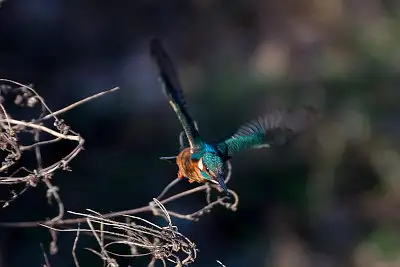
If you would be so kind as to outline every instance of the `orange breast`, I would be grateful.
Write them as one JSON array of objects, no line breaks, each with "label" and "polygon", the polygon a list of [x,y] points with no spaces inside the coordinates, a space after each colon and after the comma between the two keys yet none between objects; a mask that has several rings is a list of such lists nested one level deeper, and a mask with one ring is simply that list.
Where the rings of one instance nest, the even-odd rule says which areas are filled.
[{"label": "orange breast", "polygon": [[178,178],[179,177],[187,177],[189,180],[189,182],[197,182],[199,183],[207,181],[202,177],[202,175],[198,167],[198,161],[196,160],[192,160],[191,157],[190,148],[185,148],[187,149],[182,150],[177,157],[176,161],[179,168]]}]

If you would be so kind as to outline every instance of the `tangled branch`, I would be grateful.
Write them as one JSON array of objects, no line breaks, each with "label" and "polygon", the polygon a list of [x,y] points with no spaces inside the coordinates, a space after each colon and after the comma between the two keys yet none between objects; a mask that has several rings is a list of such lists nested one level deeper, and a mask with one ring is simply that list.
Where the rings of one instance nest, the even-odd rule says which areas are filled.
[{"label": "tangled branch", "polygon": [[[75,265],[79,267],[79,263],[76,254],[76,248],[80,233],[93,235],[100,248],[100,252],[87,247],[87,249],[102,258],[106,266],[115,267],[119,266],[116,257],[129,257],[150,256],[151,260],[148,266],[153,267],[158,259],[167,267],[167,262],[171,262],[178,266],[186,266],[195,260],[197,253],[194,243],[178,231],[177,227],[172,225],[171,217],[194,221],[198,221],[200,217],[210,212],[216,206],[220,205],[235,212],[240,199],[235,191],[229,189],[232,199],[224,195],[220,187],[214,184],[205,184],[183,192],[164,198],[167,194],[181,179],[177,178],[168,185],[157,198],[155,198],[146,206],[134,209],[104,214],[87,209],[88,213],[67,212],[78,217],[72,219],[50,220],[37,222],[0,223],[0,226],[15,227],[29,227],[42,226],[51,230],[53,240],[50,246],[50,251],[56,251],[56,232],[76,232],[76,236],[72,251]],[[168,210],[164,205],[193,194],[204,192],[206,205],[196,211],[187,214],[183,214]],[[161,216],[169,223],[166,227],[159,226],[137,216],[132,215],[151,211],[154,216]],[[113,252],[111,248],[121,248],[121,246],[129,247],[131,253],[123,255]],[[231,179],[231,166],[228,162],[228,172],[226,183]],[[78,225],[78,228],[66,228],[67,225]],[[80,224],[86,224],[87,228],[81,228]],[[121,218],[125,219],[125,222],[121,222]]]},{"label": "tangled branch", "polygon": [[[198,221],[200,217],[210,212],[216,206],[220,205],[235,212],[239,203],[239,197],[235,191],[228,190],[232,197],[231,198],[220,194],[222,192],[220,187],[215,184],[204,184],[188,190],[178,193],[167,198],[164,198],[167,194],[181,179],[177,178],[168,184],[162,192],[156,199],[163,205],[167,204],[193,194],[205,192],[205,205],[196,211],[186,214],[175,212],[167,209],[170,216],[182,219],[194,221]],[[72,218],[70,219],[64,219],[56,221],[52,220],[29,222],[13,222],[5,223],[7,222],[0,223],[0,226],[7,227],[37,227],[38,225],[57,226],[64,226],[74,224],[83,223],[87,222],[85,218]],[[102,218],[113,218],[126,215],[135,215],[147,212],[151,212],[156,216],[163,216],[163,213],[152,200],[148,205],[133,209],[102,214]],[[231,165],[228,161],[228,172],[227,177],[225,180],[227,184],[230,179],[232,171]]]},{"label": "tangled branch", "polygon": [[[171,262],[179,266],[186,265],[194,261],[197,255],[197,252],[195,244],[178,231],[177,227],[173,225],[167,210],[157,199],[153,199],[154,203],[161,212],[166,220],[167,224],[164,228],[139,217],[127,215],[122,216],[128,222],[122,222],[105,218],[99,213],[89,210],[88,213],[82,213],[70,212],[70,213],[84,218],[88,226],[87,228],[67,229],[60,229],[45,225],[44,226],[55,231],[77,232],[77,236],[74,243],[75,248],[80,233],[87,232],[91,233],[95,238],[100,248],[99,252],[90,248],[87,249],[100,256],[107,266],[119,266],[114,256],[131,258],[152,255],[151,262],[162,261],[166,266],[166,262]],[[131,253],[125,254],[121,254],[113,251],[122,249],[126,246]],[[76,259],[75,264],[80,266]]]},{"label": "tangled branch", "polygon": [[[51,111],[43,99],[32,87],[32,85],[26,85],[7,79],[0,79],[0,157],[1,161],[0,172],[0,186],[8,186],[23,185],[23,187],[19,192],[11,191],[12,196],[8,199],[0,201],[3,208],[7,207],[30,187],[36,187],[38,183],[42,182],[48,187],[47,196],[49,201],[54,200],[58,203],[59,209],[59,214],[49,221],[58,221],[64,216],[64,208],[58,192],[58,188],[51,183],[51,179],[56,171],[61,170],[69,170],[68,166],[69,162],[77,156],[83,148],[84,140],[80,135],[75,132],[61,119],[57,117],[81,104],[110,92],[118,90],[118,87],[100,93],[77,102],[56,112]],[[62,141],[71,141],[77,144],[69,153],[59,160],[44,167],[40,149],[42,146],[53,144]],[[23,166],[16,167],[23,157],[23,154],[34,153],[36,160],[35,167],[31,168]],[[27,110],[27,114],[15,111],[15,106]],[[37,117],[32,117],[34,113],[38,113]],[[15,170],[9,175],[4,175],[13,170]],[[24,117],[28,117],[28,121]]]}]

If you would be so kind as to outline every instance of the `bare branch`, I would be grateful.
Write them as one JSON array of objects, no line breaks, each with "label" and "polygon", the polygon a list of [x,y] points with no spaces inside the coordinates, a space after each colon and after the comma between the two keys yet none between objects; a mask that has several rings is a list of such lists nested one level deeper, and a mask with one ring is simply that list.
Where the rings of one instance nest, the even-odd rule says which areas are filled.
[{"label": "bare branch", "polygon": [[[51,226],[43,225],[43,226],[55,231],[80,232],[91,232],[95,238],[101,250],[88,249],[97,255],[109,266],[118,266],[117,261],[112,257],[130,257],[130,258],[147,256],[151,255],[151,263],[159,260],[163,262],[169,261],[174,263],[178,266],[186,265],[194,261],[197,256],[197,250],[195,244],[178,231],[177,227],[173,225],[167,210],[158,200],[154,198],[154,203],[166,219],[167,226],[159,226],[140,217],[130,216],[131,222],[127,223],[105,218],[100,213],[80,213],[70,212],[76,215],[82,216],[86,221],[88,228],[68,229],[58,229]],[[131,247],[133,245],[138,249],[128,254],[120,254],[113,252],[114,248],[118,248],[125,246]],[[111,242],[108,238],[104,238],[105,235],[115,237]],[[75,251],[76,245],[73,250]]]},{"label": "bare branch", "polygon": [[40,243],[40,246],[42,251],[43,257],[45,261],[45,265],[44,263],[43,267],[51,267],[48,257],[45,251],[42,243]]},{"label": "bare branch", "polygon": [[[48,188],[47,194],[58,203],[59,214],[54,218],[49,221],[59,221],[63,216],[64,212],[64,208],[58,192],[58,188],[52,185],[50,180],[57,170],[68,170],[68,163],[77,156],[83,148],[84,140],[81,136],[73,131],[60,119],[57,116],[82,104],[108,93],[118,90],[120,88],[114,88],[79,101],[71,105],[56,112],[52,112],[43,99],[32,87],[7,79],[0,79],[0,82],[13,84],[11,86],[2,84],[0,90],[0,150],[5,151],[7,154],[0,166],[0,173],[4,173],[13,165],[20,160],[23,153],[29,153],[34,152],[37,160],[37,168],[30,170],[23,168],[19,168],[17,172],[7,176],[0,176],[0,186],[7,185],[25,184],[24,188],[18,192],[11,190],[12,196],[9,200],[0,200],[3,204],[3,207],[7,207],[29,188],[34,187],[41,182],[45,183]],[[76,146],[70,153],[60,160],[48,166],[43,166],[41,157],[40,148],[43,145],[53,144],[64,140],[77,142]],[[13,104],[22,107],[27,108],[27,112],[31,117],[34,113],[34,107],[39,105],[41,112],[39,117],[29,122],[19,119],[11,115],[7,111],[7,104],[4,96],[7,95],[7,99],[14,98]],[[20,135],[24,133],[32,134],[33,144],[22,144],[20,140]],[[48,140],[39,140],[40,133],[44,132],[54,137]],[[53,127],[45,126],[41,122],[47,119],[53,119]],[[17,176],[20,170],[25,170],[26,174],[22,176]],[[15,85],[20,86],[15,88]]]},{"label": "bare branch", "polygon": [[221,262],[222,261],[217,260],[216,261],[217,263],[221,265],[221,267],[228,267]]},{"label": "bare branch", "polygon": [[[22,155],[26,153],[34,153],[36,157],[37,167],[31,170],[22,167],[16,172],[11,175],[4,176],[0,176],[0,186],[10,186],[18,184],[23,184],[24,188],[17,191],[11,190],[11,197],[7,200],[0,200],[3,204],[3,208],[8,206],[31,187],[35,187],[39,183],[43,182],[47,186],[48,190],[49,202],[53,198],[58,204],[59,215],[48,221],[53,222],[60,220],[63,216],[64,212],[64,207],[60,198],[57,187],[52,184],[51,180],[55,172],[59,170],[68,170],[68,164],[83,150],[84,139],[78,134],[73,131],[63,120],[56,117],[82,104],[109,93],[119,90],[117,87],[99,93],[79,101],[55,112],[52,112],[45,102],[43,98],[30,86],[6,79],[0,79],[0,83],[8,83],[12,85],[0,84],[0,150],[7,153],[0,165],[0,173],[6,173],[7,170],[21,159]],[[40,146],[53,144],[62,141],[71,141],[76,142],[76,147],[68,154],[63,158],[48,166],[43,166]],[[31,108],[40,107],[40,113],[37,118],[30,121],[25,121],[11,115],[7,111],[9,103],[4,100],[7,94],[7,99],[14,98],[12,105],[16,105],[27,109],[28,116],[34,116],[35,109]],[[23,144],[20,139],[21,134],[30,134],[32,137],[32,143],[28,144]],[[41,133],[49,134],[52,138],[45,140],[40,140]],[[52,126],[44,125],[42,121],[53,119]],[[17,175],[21,169],[27,172],[23,175]]]},{"label": "bare branch", "polygon": [[46,120],[54,116],[59,115],[68,111],[75,108],[76,107],[94,99],[104,95],[110,93],[114,92],[120,89],[119,87],[114,87],[114,88],[101,92],[86,98],[72,104],[66,107],[54,112],[51,114],[45,116],[39,120],[35,121],[37,122]]},{"label": "bare branch", "polygon": [[73,246],[72,250],[72,254],[74,261],[76,267],[80,267],[78,259],[76,255],[76,249],[79,237],[80,231],[80,224],[78,224],[78,227],[76,233],[76,237],[75,237]]}]

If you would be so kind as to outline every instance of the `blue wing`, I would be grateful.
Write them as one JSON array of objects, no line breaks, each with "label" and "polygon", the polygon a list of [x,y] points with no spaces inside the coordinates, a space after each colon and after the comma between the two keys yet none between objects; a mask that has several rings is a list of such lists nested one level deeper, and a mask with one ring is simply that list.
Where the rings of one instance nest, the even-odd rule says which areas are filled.
[{"label": "blue wing", "polygon": [[268,113],[261,117],[242,126],[231,136],[218,144],[218,148],[225,156],[230,157],[236,153],[240,152],[247,149],[276,146],[283,145],[297,134],[303,131],[317,119],[318,115],[315,109],[311,107],[303,107],[300,109],[294,110],[278,109]]},{"label": "blue wing", "polygon": [[188,140],[189,144],[192,149],[196,147],[200,137],[194,122],[190,116],[188,112],[186,107],[186,103],[179,79],[172,61],[162,46],[161,41],[155,38],[151,42],[151,54],[157,65],[159,70],[160,81],[161,81],[164,93],[169,100],[169,103],[177,115],[182,125]]}]

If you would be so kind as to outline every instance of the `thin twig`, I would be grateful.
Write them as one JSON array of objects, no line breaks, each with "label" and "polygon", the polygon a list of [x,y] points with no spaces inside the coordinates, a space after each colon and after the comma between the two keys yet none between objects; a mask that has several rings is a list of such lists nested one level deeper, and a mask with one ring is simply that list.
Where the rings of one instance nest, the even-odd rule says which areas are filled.
[{"label": "thin twig", "polygon": [[37,142],[31,145],[25,146],[21,146],[19,147],[20,151],[27,151],[32,149],[38,146],[41,146],[55,143],[61,140],[63,138],[58,137],[57,138],[50,140]]},{"label": "thin twig", "polygon": [[119,87],[115,87],[111,89],[109,89],[91,96],[76,102],[66,107],[47,115],[40,119],[35,121],[36,122],[40,122],[48,119],[55,116],[59,115],[68,111],[76,107],[94,99],[109,93],[114,92],[120,89]]},{"label": "thin twig", "polygon": [[[28,86],[12,80],[6,79],[0,79],[0,82],[8,82],[19,86],[27,89],[31,91],[40,101],[45,108],[49,113],[53,113],[52,112],[47,105],[41,96],[32,88]],[[54,119],[58,120],[56,116],[52,116],[54,117]]]},{"label": "thin twig", "polygon": [[[112,256],[119,257],[138,257],[152,255],[152,262],[159,260],[165,264],[166,261],[173,262],[177,266],[181,266],[193,262],[197,255],[197,250],[194,243],[178,231],[177,227],[173,225],[168,211],[158,200],[154,198],[153,203],[163,215],[168,225],[163,227],[155,224],[142,218],[133,216],[129,216],[129,223],[109,219],[105,218],[100,214],[94,211],[89,211],[93,214],[88,214],[73,212],[69,213],[84,217],[88,228],[82,229],[79,224],[78,229],[58,229],[52,226],[42,225],[52,231],[67,232],[90,232],[97,242],[101,251],[96,251],[90,248],[86,248],[100,257],[109,266],[118,266],[118,264]],[[135,246],[148,252],[139,252],[136,250],[127,254],[116,253],[110,250],[116,246]],[[110,240],[109,236],[113,237],[113,241],[107,241]],[[182,253],[186,256],[182,259]],[[73,250],[77,249],[75,244]],[[77,243],[78,236],[75,240]]]},{"label": "thin twig", "polygon": [[43,257],[45,261],[44,267],[51,267],[47,254],[45,251],[42,243],[40,243],[41,250],[43,255]]},{"label": "thin twig", "polygon": [[[49,203],[51,203],[51,196],[55,199],[58,204],[58,208],[59,212],[57,216],[50,220],[51,221],[56,221],[61,220],[64,214],[64,206],[62,201],[58,193],[58,188],[52,185],[52,184],[48,178],[49,177],[44,177],[44,182],[46,185],[48,189],[47,191],[47,195]],[[33,149],[35,149],[35,152],[37,163],[39,173],[43,168],[42,163],[42,158],[40,148],[41,147],[37,146]],[[40,131],[36,130],[35,132],[34,139],[35,143],[40,142]]]},{"label": "thin twig", "polygon": [[12,130],[10,122],[8,120],[9,120],[9,116],[6,111],[3,105],[1,103],[0,105],[1,109],[4,115],[6,120],[7,120],[8,126],[8,129],[11,135],[15,134],[14,133]]},{"label": "thin twig", "polygon": [[217,260],[215,261],[221,265],[221,267],[226,267],[226,265],[224,265],[221,261]]},{"label": "thin twig", "polygon": [[72,254],[74,261],[76,267],[80,267],[78,259],[76,255],[76,249],[79,237],[80,231],[80,224],[78,224],[76,233],[76,237],[75,237],[72,250]]},{"label": "thin twig", "polygon": [[[44,221],[26,222],[20,222],[0,223],[0,226],[5,227],[23,227],[21,228],[30,227],[36,227],[39,225],[66,225],[80,223],[84,223],[86,219],[82,218],[75,218],[73,219],[66,219],[55,222]],[[142,213],[147,212],[152,212],[155,210],[149,205],[138,208],[103,214],[103,218],[112,218],[124,215],[130,215]],[[203,191],[207,189],[207,185],[203,185],[177,194],[167,199],[160,201],[163,205],[183,197],[199,192]],[[230,209],[236,211],[239,200],[238,195],[232,190],[228,191],[233,195],[235,200],[233,204],[230,204]],[[178,215],[175,213],[169,211],[171,215],[175,217],[184,218],[186,215]],[[212,188],[218,188],[218,186],[211,184]]]},{"label": "thin twig", "polygon": [[179,183],[181,179],[179,178],[177,178],[175,179],[166,186],[163,190],[156,198],[156,199],[161,200],[164,195],[173,187],[178,183]]},{"label": "thin twig", "polygon": [[[64,225],[80,223],[85,223],[85,218],[74,218],[72,219],[67,219],[56,221],[49,221],[21,222],[0,223],[0,226],[7,227],[36,227],[40,224],[45,225]],[[195,188],[179,193],[159,202],[164,205],[168,203],[186,196],[199,192],[207,190],[210,187],[214,189],[221,190],[218,185],[211,184],[207,185],[201,185]],[[130,215],[142,213],[147,212],[154,212],[154,208],[150,205],[149,205],[138,208],[108,213],[102,215],[103,218],[112,218],[124,215]],[[239,202],[239,198],[236,192],[229,190],[235,201],[231,204],[224,204],[224,206],[232,210],[232,211],[236,211]],[[193,218],[189,216],[169,211],[169,215],[179,218],[193,220]],[[215,206],[214,201],[206,206],[207,208],[211,203],[211,206]],[[222,201],[217,201],[218,203],[222,203]],[[202,210],[200,210],[194,213],[198,213]],[[229,177],[229,172],[227,176]]]},{"label": "thin twig", "polygon": [[[2,86],[0,92],[2,99],[8,94],[15,99],[14,104],[21,107],[32,108],[40,104],[41,110],[40,116],[35,120],[29,122],[21,120],[8,114],[6,107],[4,102],[0,103],[0,139],[0,149],[7,153],[0,165],[0,173],[4,173],[21,158],[22,153],[34,152],[37,160],[37,168],[33,170],[27,170],[26,176],[16,176],[16,172],[8,176],[0,176],[0,185],[25,184],[25,187],[18,193],[12,191],[12,197],[8,200],[0,200],[4,207],[8,206],[11,202],[15,200],[30,187],[34,187],[41,182],[45,183],[48,188],[47,194],[52,198],[58,202],[59,210],[58,216],[48,221],[59,221],[63,216],[64,208],[58,193],[58,188],[49,181],[58,169],[69,170],[68,166],[69,162],[77,156],[83,149],[84,139],[61,120],[57,118],[57,116],[82,104],[111,92],[114,92],[119,89],[118,87],[105,91],[79,101],[64,108],[56,112],[52,112],[43,99],[31,86],[26,85],[7,79],[0,79],[0,82],[5,82],[20,86],[19,88],[7,87]],[[74,141],[78,143],[74,149],[62,159],[48,166],[43,166],[41,157],[40,148],[43,145],[49,145],[63,140],[67,140]],[[20,138],[23,133],[34,135],[34,144],[22,144],[21,141],[27,138]],[[53,128],[44,125],[39,122],[49,118],[54,119]],[[47,140],[39,140],[39,135],[43,132],[51,135],[55,138]],[[45,116],[45,112],[50,114]]]},{"label": "thin twig", "polygon": [[81,138],[80,136],[72,135],[65,135],[63,134],[50,129],[44,126],[22,121],[20,121],[12,119],[0,119],[0,122],[8,122],[12,124],[23,126],[35,129],[46,132],[56,137],[58,137],[64,139],[80,142]]}]

